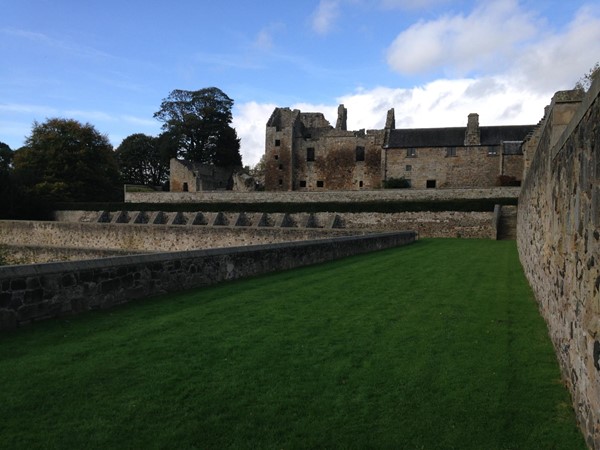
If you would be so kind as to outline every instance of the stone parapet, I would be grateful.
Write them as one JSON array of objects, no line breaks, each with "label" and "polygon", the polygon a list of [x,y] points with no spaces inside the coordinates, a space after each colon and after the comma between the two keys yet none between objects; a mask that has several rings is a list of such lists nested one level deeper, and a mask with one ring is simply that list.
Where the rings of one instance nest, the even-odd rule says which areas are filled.
[{"label": "stone parapet", "polygon": [[520,187],[496,187],[494,188],[445,189],[384,189],[353,191],[328,191],[306,192],[301,191],[287,192],[234,192],[230,191],[202,192],[125,192],[125,202],[130,203],[301,203],[346,202],[394,201],[413,200],[444,200],[467,199],[506,198],[518,198]]},{"label": "stone parapet", "polygon": [[76,314],[90,310],[107,308],[134,300],[171,292],[211,285],[216,283],[264,274],[328,261],[353,255],[409,244],[415,241],[417,234],[410,232],[342,237],[336,238],[253,246],[116,257],[84,261],[0,267],[0,330],[7,330],[39,320]]}]

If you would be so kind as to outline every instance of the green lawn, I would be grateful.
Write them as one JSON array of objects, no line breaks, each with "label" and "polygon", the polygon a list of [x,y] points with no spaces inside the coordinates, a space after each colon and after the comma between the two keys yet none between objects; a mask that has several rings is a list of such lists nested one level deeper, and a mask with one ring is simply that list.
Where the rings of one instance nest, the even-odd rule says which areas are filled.
[{"label": "green lawn", "polygon": [[290,449],[294,448],[487,449],[584,449],[546,330],[520,267],[514,242],[474,240],[423,240],[413,245],[259,278],[168,296],[74,319],[41,323],[0,337],[0,448],[59,448]]}]

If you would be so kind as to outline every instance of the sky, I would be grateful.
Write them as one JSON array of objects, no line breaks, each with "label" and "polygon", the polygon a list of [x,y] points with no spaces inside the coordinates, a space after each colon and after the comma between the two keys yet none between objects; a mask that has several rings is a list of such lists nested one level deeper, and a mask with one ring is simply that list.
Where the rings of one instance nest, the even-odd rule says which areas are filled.
[{"label": "sky", "polygon": [[388,108],[395,108],[396,128],[465,126],[469,112],[479,113],[480,125],[536,124],[555,91],[569,89],[600,60],[600,0],[549,0],[302,0],[294,1],[174,0],[170,2],[149,0],[0,0],[0,140],[15,150],[23,145],[34,124],[56,116],[91,124],[117,147],[125,137],[135,133],[159,135],[162,124],[152,117],[173,89],[195,90],[216,86],[234,100],[233,123],[241,140],[243,165],[255,166],[264,152],[265,125],[275,107],[292,107],[308,112],[322,112],[334,126],[340,102],[348,108],[348,129],[383,129]]}]

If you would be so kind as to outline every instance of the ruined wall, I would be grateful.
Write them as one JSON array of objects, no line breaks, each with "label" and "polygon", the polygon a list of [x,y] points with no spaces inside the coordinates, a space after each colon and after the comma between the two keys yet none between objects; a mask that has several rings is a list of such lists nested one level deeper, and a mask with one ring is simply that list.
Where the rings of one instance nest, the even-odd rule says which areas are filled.
[{"label": "ruined wall", "polygon": [[106,308],[133,300],[186,289],[196,288],[216,283],[314,264],[352,255],[409,244],[415,241],[415,233],[389,233],[384,234],[248,247],[118,257],[96,260],[36,265],[0,267],[0,330],[10,329],[39,320],[75,314],[94,309]]},{"label": "ruined wall", "polygon": [[[294,190],[304,191],[347,190],[373,189],[379,187],[381,183],[381,149],[383,137],[383,132],[370,130],[365,133],[335,130],[313,130],[310,139],[297,138],[295,142]],[[315,159],[309,160],[308,154],[313,154]]]},{"label": "ruined wall", "polygon": [[529,147],[526,152],[530,169],[524,182],[519,200],[518,221],[518,245],[521,262],[547,324],[557,355],[565,382],[572,394],[574,408],[588,445],[592,448],[600,449],[600,99],[600,79],[597,79],[581,105],[578,93],[571,91],[557,93],[534,140],[539,143],[536,149]]},{"label": "ruined wall", "polygon": [[498,146],[475,146],[473,147],[454,147],[450,150],[442,148],[415,148],[414,153],[410,153],[404,148],[387,149],[387,178],[396,178],[403,177],[411,182],[412,187],[418,189],[427,189],[427,182],[435,180],[435,188],[449,188],[490,187],[495,186],[496,180],[501,170],[501,155],[497,153],[501,150]]},{"label": "ruined wall", "polygon": [[381,178],[381,150],[385,134],[383,130],[353,131],[346,131],[346,110],[340,104],[338,121],[334,129],[321,113],[305,113],[287,108],[276,108],[267,123],[265,151],[266,162],[265,179],[265,190],[270,191],[285,191],[298,190],[302,191],[372,189],[380,186]]},{"label": "ruined wall", "polygon": [[295,140],[295,136],[302,136],[302,128],[300,120],[300,111],[287,108],[276,108],[267,124],[265,142],[265,189],[268,191],[290,191],[293,187],[293,179],[292,175],[294,170],[293,147]]}]

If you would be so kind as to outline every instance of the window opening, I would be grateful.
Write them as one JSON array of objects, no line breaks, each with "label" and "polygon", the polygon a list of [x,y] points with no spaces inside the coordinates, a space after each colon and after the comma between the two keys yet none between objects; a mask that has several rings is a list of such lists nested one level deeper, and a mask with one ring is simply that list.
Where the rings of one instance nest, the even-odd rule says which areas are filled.
[{"label": "window opening", "polygon": [[357,146],[356,149],[356,162],[365,161],[365,147],[361,146]]},{"label": "window opening", "polygon": [[427,180],[426,183],[426,188],[436,188],[436,180]]},{"label": "window opening", "polygon": [[313,162],[315,159],[315,149],[311,147],[310,146],[307,150],[306,158],[307,162]]}]

